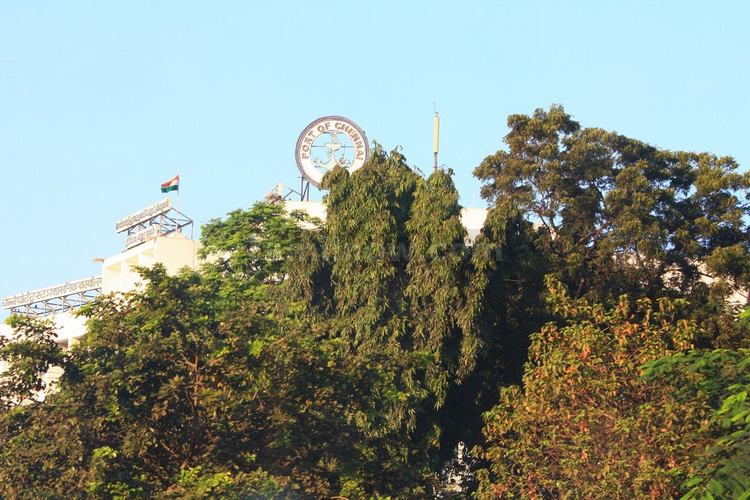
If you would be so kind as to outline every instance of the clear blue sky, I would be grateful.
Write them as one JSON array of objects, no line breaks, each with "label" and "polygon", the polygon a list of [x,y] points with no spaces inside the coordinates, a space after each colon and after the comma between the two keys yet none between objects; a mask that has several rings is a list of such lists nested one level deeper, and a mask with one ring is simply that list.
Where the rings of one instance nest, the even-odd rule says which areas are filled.
[{"label": "clear blue sky", "polygon": [[160,199],[159,184],[178,173],[182,176],[182,209],[199,224],[260,199],[276,182],[298,183],[292,148],[304,125],[321,115],[338,114],[351,118],[387,149],[400,144],[410,164],[429,170],[431,162],[433,100],[442,118],[441,162],[453,168],[464,206],[482,205],[471,169],[501,146],[507,115],[560,103],[584,125],[614,130],[665,148],[704,151],[733,156],[746,168],[750,162],[747,118],[750,114],[750,2],[630,1],[429,2],[279,1],[19,2],[0,0],[0,148],[2,244],[0,248],[0,297],[100,273],[91,257],[115,255],[122,247],[122,238],[114,233],[114,221]]}]

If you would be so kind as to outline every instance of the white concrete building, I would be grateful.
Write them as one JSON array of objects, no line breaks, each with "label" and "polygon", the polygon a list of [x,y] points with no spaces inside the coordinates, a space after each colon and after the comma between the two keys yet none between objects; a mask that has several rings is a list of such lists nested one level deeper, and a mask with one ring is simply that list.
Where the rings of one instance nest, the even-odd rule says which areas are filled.
[{"label": "white concrete building", "polygon": [[139,276],[133,267],[150,267],[157,263],[163,264],[166,268],[168,273],[173,274],[185,267],[196,269],[198,264],[197,250],[198,242],[188,238],[179,232],[172,232],[143,243],[114,256],[105,259],[102,266],[102,294],[131,291],[136,288],[138,284]]},{"label": "white concrete building", "polygon": [[[136,246],[104,260],[102,265],[101,284],[101,293],[105,294],[130,291],[136,289],[139,284],[139,276],[134,269],[135,266],[150,267],[157,263],[163,264],[169,273],[175,273],[184,266],[195,270],[198,262],[197,257],[198,242],[188,238],[179,232],[173,232],[144,242]],[[74,317],[71,313],[77,307],[73,306],[71,309],[39,316],[52,318],[57,328],[58,342],[63,347],[71,347],[83,334],[85,330],[83,318]],[[11,333],[10,328],[3,323],[0,327],[0,335],[8,337]],[[62,287],[51,287],[56,290]]]}]

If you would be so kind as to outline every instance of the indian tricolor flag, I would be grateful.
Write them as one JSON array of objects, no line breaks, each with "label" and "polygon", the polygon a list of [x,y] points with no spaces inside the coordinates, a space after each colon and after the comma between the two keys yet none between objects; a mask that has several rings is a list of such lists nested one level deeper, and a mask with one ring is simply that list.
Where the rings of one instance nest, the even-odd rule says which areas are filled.
[{"label": "indian tricolor flag", "polygon": [[179,174],[173,178],[165,183],[161,184],[161,192],[166,193],[171,191],[175,191],[179,190]]}]

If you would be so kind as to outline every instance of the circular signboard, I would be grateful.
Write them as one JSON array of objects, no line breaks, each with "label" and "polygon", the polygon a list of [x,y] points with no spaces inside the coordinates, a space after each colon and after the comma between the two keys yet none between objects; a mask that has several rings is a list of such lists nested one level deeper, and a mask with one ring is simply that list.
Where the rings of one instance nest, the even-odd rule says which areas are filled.
[{"label": "circular signboard", "polygon": [[346,118],[338,116],[326,116],[315,120],[304,129],[298,139],[295,152],[297,165],[304,177],[312,184],[319,188],[324,175],[338,165],[352,172],[362,167],[369,157],[369,146],[367,138],[361,128],[354,122]]}]

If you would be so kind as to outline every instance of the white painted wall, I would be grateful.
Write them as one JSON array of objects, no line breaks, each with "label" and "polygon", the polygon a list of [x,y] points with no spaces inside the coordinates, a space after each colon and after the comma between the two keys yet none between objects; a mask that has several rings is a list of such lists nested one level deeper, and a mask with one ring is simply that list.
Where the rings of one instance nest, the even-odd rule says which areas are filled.
[{"label": "white painted wall", "polygon": [[174,274],[184,267],[196,270],[198,242],[190,239],[178,232],[174,232],[143,243],[135,247],[104,260],[102,268],[102,293],[125,292],[136,289],[139,285],[140,277],[133,267],[135,266],[150,267],[157,263],[162,263],[170,274]]}]

